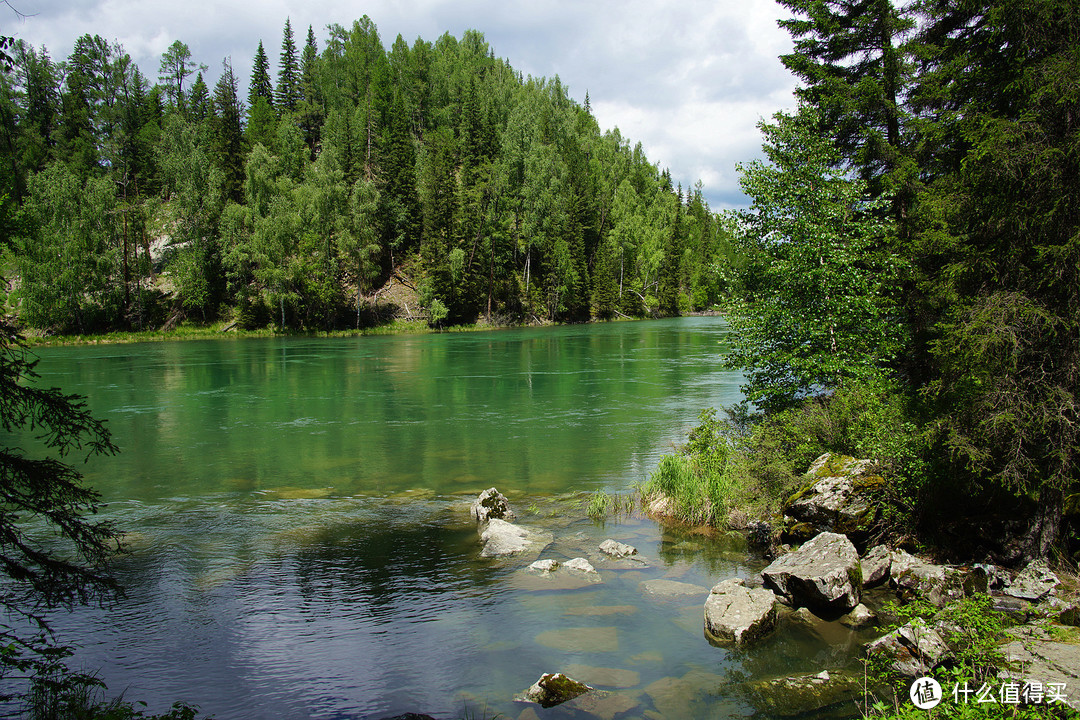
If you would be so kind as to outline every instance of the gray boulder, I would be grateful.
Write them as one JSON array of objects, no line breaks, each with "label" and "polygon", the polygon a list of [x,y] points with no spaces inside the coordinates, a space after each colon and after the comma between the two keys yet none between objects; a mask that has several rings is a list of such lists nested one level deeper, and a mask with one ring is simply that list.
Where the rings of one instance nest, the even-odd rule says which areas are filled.
[{"label": "gray boulder", "polygon": [[553,707],[568,701],[592,690],[590,686],[568,677],[561,673],[545,673],[524,693],[523,697],[526,701],[538,703],[545,708]]},{"label": "gray boulder", "polygon": [[963,576],[957,569],[930,563],[901,550],[895,550],[892,554],[892,560],[890,570],[890,582],[900,596],[906,598],[921,597],[937,607],[943,607],[951,601],[963,597]]},{"label": "gray boulder", "polygon": [[483,546],[481,557],[501,557],[521,554],[538,556],[553,540],[553,536],[550,532],[530,530],[499,519],[490,519],[482,530],[480,536]]},{"label": "gray boulder", "polygon": [[499,519],[511,521],[517,518],[512,510],[506,497],[501,494],[496,488],[492,487],[482,492],[472,504],[470,510],[472,517],[479,523],[484,523],[491,519]]},{"label": "gray boulder", "polygon": [[891,667],[895,672],[908,677],[918,677],[924,675],[951,657],[951,651],[937,629],[928,625],[920,617],[866,645],[867,655],[883,654],[891,660]]},{"label": "gray boulder", "polygon": [[881,584],[890,578],[893,552],[888,546],[879,545],[872,548],[861,558],[860,562],[862,575],[863,587],[871,587]]},{"label": "gray boulder", "polygon": [[1043,559],[1036,559],[1029,563],[1004,589],[1004,594],[1021,599],[1036,602],[1050,594],[1061,582]]},{"label": "gray boulder", "polygon": [[731,578],[713,586],[704,606],[704,622],[706,635],[713,640],[733,643],[737,646],[742,646],[763,636],[775,627],[777,618],[776,599],[772,592],[761,588],[747,588],[741,578]]},{"label": "gray boulder", "polygon": [[577,557],[563,563],[563,567],[581,572],[588,573],[597,574],[597,571],[587,559],[583,558]]},{"label": "gray boulder", "polygon": [[875,513],[874,495],[879,492],[885,481],[878,472],[877,466],[872,460],[859,460],[838,454],[826,453],[812,463],[807,473],[808,482],[789,502],[784,512],[793,526],[801,527],[804,533],[808,525],[815,533],[825,531],[856,535],[864,534],[871,526]]},{"label": "gray boulder", "polygon": [[611,539],[607,539],[599,545],[599,550],[603,553],[612,557],[619,558],[626,558],[638,553],[636,548],[627,544],[621,543]]},{"label": "gray boulder", "polygon": [[825,531],[796,550],[775,560],[761,573],[766,585],[785,598],[794,606],[806,606],[826,614],[843,614],[859,604],[861,585],[858,555],[853,544],[846,536]]}]

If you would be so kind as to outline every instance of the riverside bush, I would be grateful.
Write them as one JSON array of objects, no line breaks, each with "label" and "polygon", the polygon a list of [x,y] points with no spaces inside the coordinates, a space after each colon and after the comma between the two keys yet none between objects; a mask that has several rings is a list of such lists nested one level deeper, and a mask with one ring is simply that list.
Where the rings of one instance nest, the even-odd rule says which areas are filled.
[{"label": "riverside bush", "polygon": [[785,502],[803,485],[806,468],[821,454],[830,452],[877,460],[889,481],[882,509],[885,520],[896,527],[910,526],[918,502],[922,473],[921,437],[911,417],[910,404],[892,381],[876,376],[851,382],[833,392],[811,398],[792,408],[767,414],[753,414],[745,403],[726,410],[727,419],[718,419],[714,408],[702,411],[698,426],[689,432],[686,445],[662,459],[656,471],[642,488],[644,496],[663,494],[674,499],[679,515],[688,522],[724,524],[732,510],[765,519],[781,511]]}]

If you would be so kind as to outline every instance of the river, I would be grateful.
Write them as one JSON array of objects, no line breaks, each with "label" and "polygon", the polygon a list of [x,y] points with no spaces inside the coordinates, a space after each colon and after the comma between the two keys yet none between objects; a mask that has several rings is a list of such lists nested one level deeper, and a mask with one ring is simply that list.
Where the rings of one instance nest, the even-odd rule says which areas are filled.
[{"label": "river", "polygon": [[[847,663],[855,650],[809,633],[780,633],[749,654],[713,646],[703,637],[701,611],[708,587],[729,576],[751,576],[765,564],[734,540],[666,527],[636,516],[590,521],[584,505],[593,490],[623,492],[646,479],[662,455],[683,438],[702,408],[738,402],[740,376],[720,367],[727,329],[720,318],[683,319],[419,336],[253,339],[40,349],[42,382],[85,396],[94,415],[106,419],[121,453],[86,465],[86,478],[107,503],[102,513],[127,529],[131,553],[115,565],[127,597],[108,608],[83,608],[53,617],[60,638],[80,647],[72,662],[158,713],[182,699],[223,720],[265,718],[379,718],[409,711],[444,717],[519,717],[526,707],[512,699],[545,672],[574,672],[626,697],[616,717],[748,717],[756,711],[736,689],[744,679]],[[603,569],[598,584],[559,590],[537,585],[520,562],[483,559],[467,502],[490,485],[506,493],[523,524],[548,529],[556,535],[544,558],[597,557],[596,544],[608,537],[635,545],[646,563],[639,568]],[[659,578],[702,587],[702,593],[658,599],[642,583]],[[540,717],[571,717],[567,708],[535,709]]]}]

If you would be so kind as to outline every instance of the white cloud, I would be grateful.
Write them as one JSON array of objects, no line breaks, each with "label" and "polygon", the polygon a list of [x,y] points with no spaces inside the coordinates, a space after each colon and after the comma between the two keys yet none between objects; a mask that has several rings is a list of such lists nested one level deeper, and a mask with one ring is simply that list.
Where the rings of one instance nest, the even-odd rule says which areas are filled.
[{"label": "white cloud", "polygon": [[31,8],[16,7],[35,16],[3,24],[3,28],[37,46],[46,45],[55,60],[68,56],[75,39],[86,32],[120,42],[150,79],[156,79],[161,53],[177,38],[188,44],[196,61],[208,65],[207,80],[212,85],[220,71],[222,58],[230,57],[237,76],[246,83],[256,46],[262,40],[273,65],[277,63],[285,17],[289,17],[300,47],[311,24],[322,47],[328,23],[348,26],[366,13],[375,23],[387,48],[399,33],[411,44],[418,36],[433,42],[445,31],[459,37],[466,28],[482,31],[498,57],[505,57],[523,74],[550,77],[558,74],[573,98],[582,101],[587,90],[602,129],[618,128],[633,143],[641,141],[650,160],[670,169],[674,180],[688,187],[700,178],[713,208],[746,204],[738,188],[734,164],[760,155],[756,122],[779,109],[792,107],[793,80],[776,57],[791,50],[790,38],[775,24],[783,9],[772,0],[539,0],[415,0],[411,2],[388,0],[271,0],[158,2],[143,0],[40,0]]}]

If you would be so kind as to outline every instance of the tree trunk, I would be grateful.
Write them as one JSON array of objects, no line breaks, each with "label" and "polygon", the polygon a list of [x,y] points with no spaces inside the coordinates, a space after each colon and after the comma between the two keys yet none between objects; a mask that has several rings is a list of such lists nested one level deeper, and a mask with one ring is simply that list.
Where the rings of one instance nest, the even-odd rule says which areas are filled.
[{"label": "tree trunk", "polygon": [[1028,528],[1022,541],[1022,549],[1025,561],[1047,557],[1058,541],[1064,513],[1064,493],[1057,489],[1045,489],[1040,494],[1036,509],[1031,518]]}]

